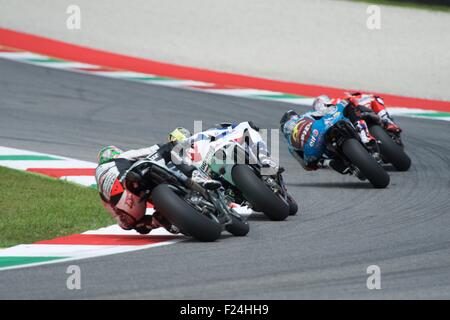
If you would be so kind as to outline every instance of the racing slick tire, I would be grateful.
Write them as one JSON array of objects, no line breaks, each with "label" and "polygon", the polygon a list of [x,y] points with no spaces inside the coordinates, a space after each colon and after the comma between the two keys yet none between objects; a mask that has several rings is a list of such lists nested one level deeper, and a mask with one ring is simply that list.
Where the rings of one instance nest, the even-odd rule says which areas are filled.
[{"label": "racing slick tire", "polygon": [[379,145],[382,157],[382,159],[390,163],[399,171],[408,171],[411,165],[411,160],[408,155],[404,152],[403,147],[398,144],[394,141],[392,139],[381,126],[375,125],[369,128],[370,132],[377,140],[381,142]]},{"label": "racing slick tire", "polygon": [[232,177],[236,186],[242,193],[247,200],[251,203],[252,207],[257,208],[263,212],[266,216],[275,221],[281,221],[286,219],[289,215],[290,209],[289,204],[276,195],[247,165],[239,165],[234,166],[232,170]]},{"label": "racing slick tire", "polygon": [[288,193],[287,198],[287,199],[289,206],[289,215],[291,215],[292,216],[297,214],[298,210],[298,205],[294,198],[290,195]]},{"label": "racing slick tire", "polygon": [[358,140],[352,138],[345,141],[342,145],[342,150],[346,157],[350,160],[352,164],[356,166],[361,172],[371,183],[375,188],[386,188],[390,182],[390,178],[388,174],[378,163],[367,151]]},{"label": "racing slick tire", "polygon": [[208,242],[215,241],[220,237],[222,230],[222,226],[218,221],[214,221],[206,216],[201,214],[179,196],[166,184],[161,184],[154,188],[151,194],[151,200],[155,209],[169,221],[180,229],[185,234],[193,237],[201,241]]}]

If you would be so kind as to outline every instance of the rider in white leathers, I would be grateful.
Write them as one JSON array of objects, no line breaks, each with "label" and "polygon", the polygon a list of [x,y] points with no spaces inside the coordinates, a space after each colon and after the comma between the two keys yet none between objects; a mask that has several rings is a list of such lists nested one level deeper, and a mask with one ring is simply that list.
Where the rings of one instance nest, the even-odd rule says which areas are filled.
[{"label": "rider in white leathers", "polygon": [[[190,158],[194,163],[199,161],[198,155],[202,153],[195,149],[197,144],[195,143],[202,141],[207,141],[207,147],[209,143],[217,143],[224,140],[237,142],[249,151],[255,158],[259,160],[263,168],[270,169],[266,171],[268,175],[276,174],[279,169],[278,163],[273,159],[271,157],[266,144],[259,132],[260,129],[251,122],[242,122],[238,124],[224,123],[215,125],[214,127],[191,135],[187,129],[183,128],[176,128],[169,136],[168,138],[178,136],[178,138],[173,138],[181,143],[188,148],[184,151],[190,154]],[[176,133],[183,130],[184,134],[180,135]]]}]

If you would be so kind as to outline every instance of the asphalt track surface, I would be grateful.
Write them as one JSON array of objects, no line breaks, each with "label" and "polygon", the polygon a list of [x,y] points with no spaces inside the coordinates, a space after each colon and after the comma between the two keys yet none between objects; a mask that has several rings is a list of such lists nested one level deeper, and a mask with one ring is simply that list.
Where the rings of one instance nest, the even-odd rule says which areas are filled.
[{"label": "asphalt track surface", "polygon": [[[398,122],[405,129],[404,140],[413,162],[411,170],[405,173],[390,171],[391,185],[386,190],[374,190],[367,183],[326,170],[308,173],[304,172],[281,144],[280,161],[286,169],[285,177],[290,190],[300,204],[300,214],[282,222],[272,222],[259,215],[251,216],[251,232],[244,238],[225,236],[215,243],[186,242],[134,252],[70,262],[0,272],[0,298],[31,298],[35,299],[74,298],[229,299],[376,298],[450,298],[450,140],[449,122],[399,118]],[[111,143],[124,147],[133,148],[163,141],[171,127],[182,125],[191,128],[194,120],[203,120],[206,125],[225,120],[238,121],[252,120],[264,128],[276,128],[282,112],[289,108],[288,104],[230,97],[155,86],[60,71],[0,60],[0,145],[58,154],[93,161],[99,146]],[[65,270],[72,263],[81,267],[81,290],[67,290]],[[381,290],[367,290],[368,265],[378,265],[381,269]]]}]

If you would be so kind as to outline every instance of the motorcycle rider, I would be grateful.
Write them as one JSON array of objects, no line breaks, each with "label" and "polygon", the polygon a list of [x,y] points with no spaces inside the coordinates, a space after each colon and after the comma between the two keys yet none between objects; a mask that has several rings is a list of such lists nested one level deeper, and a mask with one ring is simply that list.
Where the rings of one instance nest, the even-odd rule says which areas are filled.
[{"label": "motorcycle rider", "polygon": [[370,135],[366,122],[360,118],[359,110],[352,100],[339,100],[337,104],[326,96],[318,96],[313,103],[313,109],[301,115],[292,110],[287,111],[280,120],[280,129],[284,136],[288,144],[289,153],[301,164],[304,169],[309,171],[321,168],[329,167],[342,174],[346,174],[350,172],[349,168],[339,159],[327,159],[323,157],[325,146],[323,134],[316,129],[313,130],[313,125],[315,121],[320,120],[323,116],[337,113],[337,105],[340,104],[345,107],[345,115],[354,125],[358,132],[362,142],[369,147],[373,147],[377,141]]},{"label": "motorcycle rider", "polygon": [[185,176],[188,181],[197,183],[207,189],[214,189],[221,186],[220,182],[210,179],[205,178],[200,172],[193,167],[188,166],[184,164],[175,165],[172,161],[171,151],[176,143],[172,140],[165,144],[156,144],[146,148],[124,151],[115,146],[107,146],[102,148],[98,154],[98,164],[95,175],[100,197],[105,208],[115,219],[121,228],[127,230],[133,229],[142,234],[148,234],[152,229],[164,226],[169,232],[178,233],[178,230],[156,212],[151,216],[145,215],[146,209],[146,200],[145,193],[146,189],[145,178],[137,165],[133,170],[129,169],[140,160],[150,156],[157,157],[163,159],[167,167]]},{"label": "motorcycle rider", "polygon": [[373,110],[380,118],[382,123],[386,130],[395,133],[400,133],[402,130],[393,120],[387,111],[383,99],[379,96],[371,94],[366,94],[358,92],[352,93],[346,93],[343,97],[332,99],[332,104],[336,104],[344,100],[352,100],[353,105],[358,105]]},{"label": "motorcycle rider", "polygon": [[279,165],[271,157],[266,144],[260,134],[253,134],[253,129],[259,132],[260,128],[255,125],[252,121],[244,122],[237,124],[228,123],[226,122],[217,124],[207,130],[191,135],[188,129],[182,128],[176,128],[184,130],[187,134],[176,137],[172,132],[169,136],[169,138],[183,143],[188,146],[192,146],[196,141],[203,140],[216,141],[230,135],[237,133],[238,135],[242,132],[244,133],[235,141],[244,146],[248,146],[250,151],[255,155],[260,162],[263,168],[270,169],[267,171],[275,175],[279,170]]},{"label": "motorcycle rider", "polygon": [[[271,179],[276,178],[276,181],[281,181],[282,178],[277,175],[284,171],[270,155],[266,144],[259,132],[260,128],[256,126],[252,121],[235,124],[227,122],[216,124],[211,128],[197,133],[192,136],[187,128],[182,130],[188,134],[169,134],[169,140],[175,140],[184,146],[184,151],[192,161],[188,163],[194,163],[201,168],[204,164],[202,157],[206,151],[206,158],[211,151],[217,150],[211,147],[211,143],[217,142],[219,146],[232,142],[234,152],[232,154],[232,164],[243,164],[236,161],[245,160],[235,153],[238,148],[234,149],[236,143],[242,146],[246,152],[244,153],[254,156],[248,158],[257,159],[260,166],[259,174]],[[284,184],[280,182],[289,203],[289,215],[296,215],[298,207],[294,198],[288,192]],[[200,150],[197,148],[203,148],[206,146],[208,150]],[[199,142],[207,142],[202,144],[198,145]]]}]

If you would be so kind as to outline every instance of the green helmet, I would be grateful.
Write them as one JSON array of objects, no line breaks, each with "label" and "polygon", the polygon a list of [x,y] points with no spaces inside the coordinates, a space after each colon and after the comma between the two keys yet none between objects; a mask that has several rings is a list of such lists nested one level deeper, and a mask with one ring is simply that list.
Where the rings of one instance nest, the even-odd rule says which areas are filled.
[{"label": "green helmet", "polygon": [[169,134],[168,139],[170,142],[181,141],[182,141],[192,136],[189,130],[185,128],[181,127],[177,127]]},{"label": "green helmet", "polygon": [[99,152],[97,157],[98,163],[99,165],[112,161],[113,159],[118,157],[123,151],[119,148],[115,146],[107,146],[102,148]]}]

